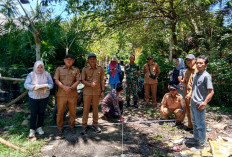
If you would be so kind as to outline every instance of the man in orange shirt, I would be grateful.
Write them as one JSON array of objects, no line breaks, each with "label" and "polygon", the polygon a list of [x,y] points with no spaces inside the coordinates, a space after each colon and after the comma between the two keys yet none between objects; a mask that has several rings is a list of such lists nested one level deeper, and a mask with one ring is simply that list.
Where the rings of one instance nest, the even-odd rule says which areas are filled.
[{"label": "man in orange shirt", "polygon": [[[150,92],[151,90],[152,96],[152,103],[155,108],[157,105],[156,97],[157,93],[157,86],[158,82],[157,78],[160,73],[160,69],[158,64],[153,62],[153,58],[152,56],[148,56],[147,60],[148,62],[143,66],[144,80],[145,97],[145,106],[147,106],[149,102]],[[151,77],[151,74],[156,77],[153,78]]]},{"label": "man in orange shirt", "polygon": [[198,73],[197,72],[197,69],[195,64],[196,60],[194,55],[192,54],[188,54],[186,57],[186,63],[188,67],[185,73],[183,80],[179,80],[181,81],[181,83],[185,84],[185,94],[184,92],[186,106],[186,110],[188,121],[188,127],[189,128],[185,129],[189,131],[193,129],[193,125],[191,121],[190,106],[191,95],[190,95],[192,90],[193,78],[194,74]]},{"label": "man in orange shirt", "polygon": [[54,77],[55,83],[56,83],[58,87],[58,91],[56,95],[57,99],[57,121],[58,134],[62,139],[63,137],[63,117],[65,110],[67,104],[68,104],[69,114],[70,117],[69,122],[69,126],[71,130],[72,133],[76,133],[75,132],[74,126],[75,128],[76,110],[77,101],[78,99],[77,86],[80,82],[80,73],[79,69],[72,66],[75,61],[73,55],[69,54],[67,56],[66,54],[64,61],[65,65],[57,68]]},{"label": "man in orange shirt", "polygon": [[161,112],[162,117],[166,120],[168,120],[170,114],[173,113],[175,116],[176,124],[181,124],[181,122],[183,122],[185,115],[185,113],[186,109],[184,100],[182,96],[182,95],[177,92],[177,86],[173,84],[174,85],[170,85],[169,88],[170,92],[165,94],[161,103],[160,114]]},{"label": "man in orange shirt", "polygon": [[97,63],[97,59],[95,54],[91,52],[88,56],[88,63],[90,64],[83,68],[82,72],[81,77],[82,82],[85,86],[83,90],[83,94],[84,108],[82,122],[82,131],[80,132],[82,135],[86,134],[87,128],[88,117],[90,109],[91,104],[92,104],[93,120],[92,127],[96,133],[101,133],[101,129],[98,126],[98,110],[100,98],[104,98],[105,86],[105,82],[104,78],[105,76],[104,69],[96,64]]}]

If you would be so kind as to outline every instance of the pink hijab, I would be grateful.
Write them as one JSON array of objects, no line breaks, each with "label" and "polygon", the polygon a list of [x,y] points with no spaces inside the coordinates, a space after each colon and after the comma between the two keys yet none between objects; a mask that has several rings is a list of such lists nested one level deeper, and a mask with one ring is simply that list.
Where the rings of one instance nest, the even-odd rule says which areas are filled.
[{"label": "pink hijab", "polygon": [[[35,85],[48,84],[48,78],[49,74],[46,70],[45,72],[44,65],[45,64],[41,61],[36,61],[34,65],[33,72],[31,72],[31,84]],[[44,96],[44,92],[46,92],[42,89],[37,89],[39,90],[33,90],[33,93],[35,97],[38,97],[39,93],[42,99]],[[39,65],[42,65],[43,66],[43,70],[40,74],[37,70],[37,69]]]},{"label": "pink hijab", "polygon": [[[109,65],[110,66],[110,70],[115,69],[117,66],[117,61],[111,61]],[[115,71],[114,71],[111,73],[113,78],[114,76],[115,78]]]}]

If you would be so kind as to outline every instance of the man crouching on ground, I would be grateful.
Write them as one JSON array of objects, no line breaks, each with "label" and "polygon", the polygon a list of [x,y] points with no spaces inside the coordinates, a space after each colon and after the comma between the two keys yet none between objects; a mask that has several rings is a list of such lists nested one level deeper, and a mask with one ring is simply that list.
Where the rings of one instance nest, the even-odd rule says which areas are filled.
[{"label": "man crouching on ground", "polygon": [[169,116],[172,112],[175,116],[176,124],[179,125],[183,122],[185,115],[185,113],[186,109],[184,100],[182,96],[177,92],[177,88],[175,84],[169,86],[169,88],[170,92],[165,94],[161,103],[160,114],[161,112],[162,117],[166,120],[170,119],[169,118]]}]

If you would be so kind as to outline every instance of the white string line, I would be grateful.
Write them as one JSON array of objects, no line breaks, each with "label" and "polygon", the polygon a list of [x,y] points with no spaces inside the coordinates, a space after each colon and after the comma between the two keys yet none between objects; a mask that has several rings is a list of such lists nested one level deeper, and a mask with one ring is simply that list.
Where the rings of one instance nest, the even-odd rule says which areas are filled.
[{"label": "white string line", "polygon": [[[141,121],[127,122],[122,122],[108,123],[99,123],[98,125],[102,126],[117,125],[121,125],[122,123],[125,124],[147,124],[159,122],[172,122],[176,120],[174,119],[170,119],[172,120],[159,120],[145,121]],[[49,127],[54,128],[58,126],[55,125],[50,125],[52,126],[46,126]],[[80,124],[79,125],[75,125],[75,127],[83,126]],[[64,125],[64,127],[69,127],[69,125]]]},{"label": "white string line", "polygon": [[124,126],[123,125],[124,124],[123,122],[121,127],[122,127],[122,156],[123,154],[123,133],[124,129],[123,131]]},{"label": "white string line", "polygon": [[[124,133],[124,124],[148,124],[158,122],[172,122],[176,120],[174,119],[170,119],[172,120],[159,120],[145,121],[141,121],[129,122],[125,122],[109,123],[101,123],[97,125],[104,126],[108,126],[113,124],[116,125],[122,125],[121,128],[122,128],[121,133],[122,138],[121,136],[122,143],[121,149],[122,153],[121,156],[123,157],[123,152],[124,146],[123,148],[124,142],[122,141],[124,141],[123,137]],[[48,126],[46,127],[50,127],[54,128],[52,127],[58,127],[56,126]],[[83,126],[81,125],[74,125],[77,126]],[[63,126],[66,127],[68,127],[68,125]]]}]

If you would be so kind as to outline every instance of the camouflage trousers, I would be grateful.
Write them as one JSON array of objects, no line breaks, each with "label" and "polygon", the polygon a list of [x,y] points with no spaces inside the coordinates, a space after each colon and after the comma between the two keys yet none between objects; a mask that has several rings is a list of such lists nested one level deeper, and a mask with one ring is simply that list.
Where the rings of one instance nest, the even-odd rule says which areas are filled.
[{"label": "camouflage trousers", "polygon": [[126,82],[126,100],[129,101],[130,101],[130,97],[132,94],[133,100],[134,101],[138,101],[138,86],[137,81],[132,81],[134,82]]}]

